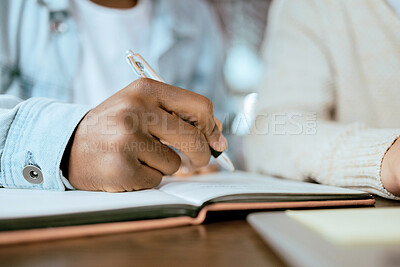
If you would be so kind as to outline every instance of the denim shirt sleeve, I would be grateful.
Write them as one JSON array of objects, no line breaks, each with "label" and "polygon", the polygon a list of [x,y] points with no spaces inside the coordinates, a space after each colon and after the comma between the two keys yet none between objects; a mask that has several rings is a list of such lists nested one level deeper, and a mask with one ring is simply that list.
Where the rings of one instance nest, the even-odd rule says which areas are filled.
[{"label": "denim shirt sleeve", "polygon": [[[89,107],[72,104],[61,103],[45,98],[34,98],[24,101],[18,100],[14,97],[4,95],[0,95],[0,155],[1,159],[0,168],[0,185],[6,188],[21,188],[55,190],[65,190],[60,169],[61,160],[69,140],[78,123],[89,110]],[[33,165],[37,167],[41,170],[43,177],[43,182],[40,184],[33,184],[25,180],[22,171],[28,165]]]}]

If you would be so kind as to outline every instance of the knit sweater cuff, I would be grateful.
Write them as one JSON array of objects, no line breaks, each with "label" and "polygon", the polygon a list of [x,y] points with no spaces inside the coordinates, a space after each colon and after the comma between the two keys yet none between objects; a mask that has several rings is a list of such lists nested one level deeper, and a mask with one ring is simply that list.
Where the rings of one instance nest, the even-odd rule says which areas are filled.
[{"label": "knit sweater cuff", "polygon": [[380,179],[382,162],[384,156],[387,151],[400,135],[400,130],[386,129],[361,129],[358,125],[353,125],[340,135],[334,138],[322,157],[323,160],[320,165],[322,168],[321,174],[317,180],[322,183],[353,188],[362,190],[388,198],[400,200],[400,196],[396,196],[387,191],[384,187]]}]

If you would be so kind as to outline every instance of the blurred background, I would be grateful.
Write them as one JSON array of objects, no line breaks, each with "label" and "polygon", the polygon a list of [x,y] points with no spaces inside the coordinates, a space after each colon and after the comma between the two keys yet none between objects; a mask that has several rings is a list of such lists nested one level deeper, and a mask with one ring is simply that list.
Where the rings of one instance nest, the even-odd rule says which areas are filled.
[{"label": "blurred background", "polygon": [[260,56],[262,42],[264,38],[267,21],[267,15],[271,0],[208,0],[214,7],[219,19],[225,37],[227,52],[227,59],[224,70],[224,75],[230,90],[234,95],[242,96],[254,91],[261,74],[262,65]]},{"label": "blurred background", "polygon": [[[225,130],[229,127],[227,135],[229,142],[229,146],[235,150],[233,158],[235,165],[238,169],[244,169],[242,136],[245,136],[250,130],[255,105],[257,98],[257,87],[261,77],[264,66],[262,60],[262,44],[264,39],[268,17],[268,11],[272,0],[206,0],[213,6],[219,20],[224,35],[226,50],[226,59],[223,71],[226,87],[232,97],[229,101],[232,101],[231,105],[236,112],[235,117],[223,126]],[[232,150],[228,148],[228,153]]]},{"label": "blurred background", "polygon": [[247,134],[249,129],[252,113],[257,96],[255,93],[262,74],[263,66],[261,57],[262,51],[262,43],[264,39],[267,22],[267,16],[269,7],[272,0],[207,0],[214,8],[220,23],[224,36],[227,54],[224,69],[224,75],[226,86],[232,96],[232,106],[239,111],[230,128],[231,133],[237,136],[242,136]]}]

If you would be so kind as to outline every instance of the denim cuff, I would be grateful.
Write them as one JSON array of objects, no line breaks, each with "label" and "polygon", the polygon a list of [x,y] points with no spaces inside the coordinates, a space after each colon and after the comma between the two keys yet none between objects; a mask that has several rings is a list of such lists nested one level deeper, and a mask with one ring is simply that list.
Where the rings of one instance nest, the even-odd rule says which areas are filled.
[{"label": "denim cuff", "polygon": [[[77,105],[57,102],[53,100],[42,98],[32,98],[21,103],[18,111],[9,130],[1,159],[1,168],[0,185],[6,188],[19,188],[53,190],[66,190],[61,177],[60,164],[66,147],[73,132],[80,121],[90,109],[88,106]],[[42,180],[40,183],[34,183],[23,174],[24,169],[31,167],[35,170],[39,170]]]}]

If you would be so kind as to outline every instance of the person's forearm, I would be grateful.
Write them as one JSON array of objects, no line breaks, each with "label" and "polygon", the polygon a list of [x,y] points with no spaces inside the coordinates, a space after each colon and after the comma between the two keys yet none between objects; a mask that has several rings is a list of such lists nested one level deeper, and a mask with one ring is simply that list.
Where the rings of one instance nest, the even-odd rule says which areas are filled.
[{"label": "person's forearm", "polygon": [[339,186],[358,188],[390,198],[394,198],[397,191],[393,191],[382,184],[380,177],[382,160],[386,152],[400,134],[400,129],[368,129],[359,124],[341,125],[335,122],[317,121],[315,132],[311,134],[303,127],[303,131],[297,134],[289,133],[253,134],[246,139],[247,154],[249,158],[248,165],[251,170],[293,179],[300,179],[305,180],[309,178],[321,183]]}]

